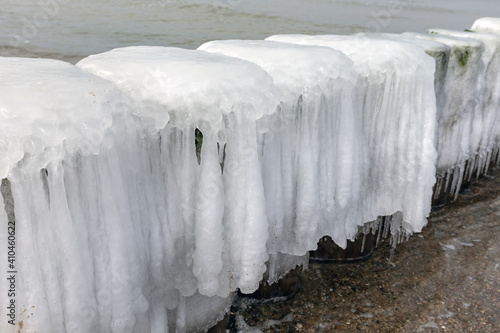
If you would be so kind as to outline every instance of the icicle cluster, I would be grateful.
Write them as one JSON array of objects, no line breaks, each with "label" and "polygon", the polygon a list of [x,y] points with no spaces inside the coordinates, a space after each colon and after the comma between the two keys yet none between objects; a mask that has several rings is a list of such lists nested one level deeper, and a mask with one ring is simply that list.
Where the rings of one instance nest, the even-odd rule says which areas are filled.
[{"label": "icicle cluster", "polygon": [[[434,88],[434,61],[419,47],[407,43],[356,36],[323,36],[282,35],[269,37],[268,40],[305,45],[318,45],[341,51],[351,59],[359,76],[354,92],[355,104],[354,114],[358,116],[359,127],[348,131],[357,133],[358,141],[353,142],[349,139],[341,141],[343,145],[350,141],[356,152],[366,152],[364,164],[365,169],[360,169],[358,183],[352,181],[350,187],[359,185],[359,207],[353,207],[357,200],[351,200],[345,207],[346,216],[339,216],[336,208],[334,219],[340,217],[342,222],[349,226],[350,213],[355,211],[362,214],[359,218],[364,222],[374,221],[379,216],[391,215],[397,212],[403,212],[403,234],[418,231],[425,225],[431,202],[429,200],[435,180],[435,164],[436,154],[434,139],[436,108]],[[357,230],[355,218],[347,232],[347,238],[353,238]],[[324,134],[339,132],[337,127],[325,129]],[[338,241],[333,233],[333,240],[341,246],[345,246],[345,242]],[[336,157],[340,161],[350,160],[342,154]],[[319,181],[321,187],[329,188],[330,184]],[[342,126],[335,122],[333,126]]]},{"label": "icicle cluster", "polygon": [[[383,230],[396,243],[424,227],[429,212],[436,172],[456,192],[465,176],[483,172],[500,149],[499,109],[500,97],[500,35],[432,30],[433,34],[328,36],[281,35],[262,41],[223,41],[206,43],[197,50],[157,47],[128,47],[88,57],[75,66],[59,61],[10,58],[0,58],[0,174],[4,210],[0,208],[0,226],[15,222],[17,258],[12,269],[6,260],[0,260],[0,271],[17,270],[16,320],[23,323],[23,331],[52,332],[192,332],[206,330],[224,315],[230,305],[234,291],[253,292],[265,275],[271,284],[304,260],[322,236],[329,235],[342,247],[362,228],[365,233]],[[500,25],[495,19],[483,19],[475,23],[473,29],[495,32]],[[4,226],[0,231],[0,258],[7,258],[8,231]],[[2,298],[0,316],[6,318],[8,297]],[[0,330],[8,333],[16,329],[2,320]],[[7,295],[7,284],[1,284],[0,295]]]}]

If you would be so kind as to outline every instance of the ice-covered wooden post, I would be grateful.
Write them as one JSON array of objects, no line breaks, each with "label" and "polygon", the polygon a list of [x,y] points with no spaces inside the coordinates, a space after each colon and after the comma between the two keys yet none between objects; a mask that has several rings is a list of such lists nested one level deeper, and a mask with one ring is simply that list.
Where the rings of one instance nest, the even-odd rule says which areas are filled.
[{"label": "ice-covered wooden post", "polygon": [[478,128],[482,127],[482,110],[479,108],[483,86],[481,80],[484,80],[484,65],[482,59],[484,45],[481,41],[474,39],[449,36],[438,34],[428,34],[406,33],[404,35],[422,39],[434,41],[445,44],[451,47],[451,51],[445,83],[444,98],[438,107],[437,148],[438,152],[437,171],[437,180],[435,194],[435,199],[444,193],[449,193],[456,197],[460,189],[468,163],[479,149],[479,137],[476,133]]},{"label": "ice-covered wooden post", "polygon": [[[112,126],[117,130],[127,122],[127,99],[112,83],[85,72],[68,63],[52,60],[12,58],[0,58],[0,178],[2,182],[2,196],[0,208],[0,266],[2,278],[6,272],[15,277],[12,284],[0,283],[1,300],[0,315],[0,332],[85,332],[110,330],[111,326],[124,330],[134,326],[134,315],[143,311],[144,299],[141,295],[141,269],[135,270],[138,259],[131,233],[132,226],[120,176],[120,165],[117,161]],[[11,300],[15,301],[14,326],[7,323],[6,311]],[[12,246],[12,261],[7,262],[7,251]],[[6,297],[11,286],[13,290],[12,298]],[[125,138],[129,133],[121,131],[120,135]],[[116,113],[124,116],[115,118]]]},{"label": "ice-covered wooden post", "polygon": [[469,181],[473,174],[477,176],[486,173],[491,162],[495,163],[500,149],[500,68],[500,34],[491,34],[475,32],[454,31],[441,29],[429,29],[428,33],[475,39],[484,43],[484,51],[481,58],[483,63],[482,70],[479,74],[477,80],[477,84],[480,90],[479,100],[476,106],[475,116],[471,136],[471,154],[464,176],[464,181]]},{"label": "ice-covered wooden post", "polygon": [[[337,242],[345,247],[346,241],[357,233],[357,221],[353,219],[344,220],[343,216],[354,213],[348,208],[358,204],[363,197],[361,192],[362,180],[366,177],[367,161],[366,138],[362,131],[362,114],[357,105],[355,85],[359,77],[351,60],[341,52],[326,47],[297,45],[270,41],[214,41],[202,45],[199,49],[252,61],[260,66],[272,76],[281,98],[280,112],[275,117],[259,124],[262,130],[262,163],[268,215],[270,223],[268,249],[271,255],[269,264],[268,281],[273,283],[298,264],[309,250],[314,249],[319,238],[326,234],[332,235]],[[296,260],[283,260],[286,255],[294,255]]]},{"label": "ice-covered wooden post", "polygon": [[280,35],[267,38],[271,40],[297,44],[326,46],[341,51],[351,59],[360,75],[357,85],[358,106],[361,113],[362,134],[366,139],[368,158],[366,162],[367,173],[362,176],[363,198],[356,204],[348,203],[348,208],[362,212],[362,216],[346,215],[343,219],[355,218],[350,223],[357,225],[376,220],[380,216],[385,216],[400,212],[399,218],[392,219],[391,231],[395,242],[403,235],[418,231],[426,224],[426,218],[430,212],[432,191],[435,179],[435,164],[436,154],[434,136],[436,113],[434,86],[434,60],[425,54],[422,48],[407,43],[359,36],[336,36],[332,35],[316,36],[292,35]]},{"label": "ice-covered wooden post", "polygon": [[[141,226],[150,275],[147,291],[151,306],[149,326],[164,325],[176,327],[176,331],[197,331],[205,329],[227,311],[231,301],[232,292],[238,289],[247,293],[255,291],[266,269],[267,254],[268,224],[258,148],[257,119],[276,113],[279,98],[271,77],[255,64],[241,60],[200,51],[158,47],[130,47],[91,56],[79,62],[77,66],[113,82],[134,101],[133,114],[140,118],[145,130],[134,153],[138,155],[125,179],[132,192],[132,204],[138,212],[137,221]],[[197,157],[195,142],[197,129],[203,134],[203,140]]]}]

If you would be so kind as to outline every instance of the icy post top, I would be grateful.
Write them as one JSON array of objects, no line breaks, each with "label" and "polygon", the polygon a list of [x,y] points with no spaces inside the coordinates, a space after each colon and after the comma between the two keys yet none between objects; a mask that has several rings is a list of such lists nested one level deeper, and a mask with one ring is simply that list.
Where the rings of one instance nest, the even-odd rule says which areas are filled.
[{"label": "icy post top", "polygon": [[259,67],[251,62],[206,52],[167,47],[155,47],[142,46],[120,48],[85,58],[76,65],[81,68],[111,81],[133,98],[138,104],[135,111],[139,116],[153,119],[153,130],[164,128],[169,119],[173,126],[183,126],[187,123],[200,120],[207,121],[214,128],[220,127],[223,115],[244,108],[245,112],[252,112],[251,118],[257,119],[276,110],[279,98],[271,77]]},{"label": "icy post top", "polygon": [[340,77],[354,84],[358,76],[353,63],[346,55],[330,48],[318,46],[305,46],[269,41],[234,40],[214,41],[203,44],[199,49],[210,52],[232,56],[253,62],[260,66],[272,76],[279,91],[284,100],[294,100],[297,96],[305,93],[317,95],[324,91],[329,81]]},{"label": "icy post top", "polygon": [[[26,155],[34,155],[63,144],[66,150],[73,152],[79,150],[85,153],[94,153],[98,151],[105,133],[112,123],[112,112],[122,108],[126,105],[123,94],[111,83],[84,71],[68,63],[55,60],[0,57],[0,75],[2,79],[0,85],[0,178],[5,178],[11,165],[18,162]],[[52,150],[52,154],[59,154],[62,150]],[[48,152],[44,158],[48,158]]]},{"label": "icy post top", "polygon": [[414,73],[416,68],[421,65],[422,61],[435,62],[432,58],[426,55],[422,48],[411,44],[384,39],[375,39],[362,36],[346,35],[277,35],[267,38],[266,40],[278,41],[304,45],[313,45],[330,47],[346,54],[365,75],[373,74],[373,71],[378,72],[383,72],[392,71]]},{"label": "icy post top", "polygon": [[445,44],[451,47],[452,51],[459,48],[472,48],[477,50],[481,52],[484,51],[484,43],[478,40],[470,38],[457,37],[445,35],[434,33],[428,33],[426,34],[422,33],[408,32],[404,32],[403,35],[421,39],[434,41]]},{"label": "icy post top", "polygon": [[411,36],[392,33],[357,33],[356,36],[365,36],[371,38],[386,39],[398,41],[411,43],[417,45],[421,47],[426,51],[434,53],[450,53],[451,49],[448,45],[435,41],[415,38]]},{"label": "icy post top", "polygon": [[472,24],[471,30],[489,33],[493,33],[500,34],[500,18],[486,17],[485,18],[481,18],[476,20],[473,25]]},{"label": "icy post top", "polygon": [[[500,35],[476,32],[456,31],[451,30],[439,29],[430,29],[426,31],[429,33],[445,35],[463,38],[476,39],[484,43],[486,47],[485,53],[489,53],[486,56],[488,62],[493,56],[493,51],[498,49],[500,45]],[[487,49],[490,52],[486,52]]]}]

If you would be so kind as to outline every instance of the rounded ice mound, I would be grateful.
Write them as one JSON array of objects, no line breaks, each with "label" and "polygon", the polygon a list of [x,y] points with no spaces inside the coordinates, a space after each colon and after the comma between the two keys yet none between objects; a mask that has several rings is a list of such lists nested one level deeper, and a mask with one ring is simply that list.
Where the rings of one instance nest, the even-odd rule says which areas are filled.
[{"label": "rounded ice mound", "polygon": [[483,18],[477,19],[474,23],[471,28],[471,30],[481,32],[500,34],[500,18],[489,17],[485,17]]},{"label": "rounded ice mound", "polygon": [[326,89],[329,81],[338,78],[354,83],[358,77],[354,69],[354,65],[350,59],[341,52],[320,46],[306,46],[269,41],[251,40],[226,40],[224,41],[212,41],[202,45],[197,49],[210,52],[238,58],[253,62],[260,66],[270,74],[273,78],[282,98],[286,100],[293,99],[302,94],[319,94]]},{"label": "rounded ice mound", "polygon": [[81,68],[111,81],[128,94],[140,105],[136,111],[139,116],[153,118],[155,129],[162,129],[169,120],[176,126],[197,120],[207,120],[214,128],[222,122],[222,114],[227,114],[242,105],[253,106],[250,108],[246,107],[247,112],[253,112],[252,118],[257,119],[266,114],[274,112],[279,100],[271,77],[255,64],[234,58],[211,54],[206,52],[167,47],[157,47],[142,46],[115,49],[104,53],[90,56],[76,64]]},{"label": "rounded ice mound", "polygon": [[5,178],[11,165],[18,162],[27,154],[46,159],[55,154],[62,154],[62,149],[52,149],[50,155],[42,152],[63,144],[65,149],[71,151],[81,150],[85,153],[95,153],[99,148],[107,130],[112,125],[112,112],[126,105],[121,92],[108,82],[91,74],[87,73],[68,63],[56,60],[15,58],[0,57],[0,75],[2,79],[0,87],[0,178]]}]

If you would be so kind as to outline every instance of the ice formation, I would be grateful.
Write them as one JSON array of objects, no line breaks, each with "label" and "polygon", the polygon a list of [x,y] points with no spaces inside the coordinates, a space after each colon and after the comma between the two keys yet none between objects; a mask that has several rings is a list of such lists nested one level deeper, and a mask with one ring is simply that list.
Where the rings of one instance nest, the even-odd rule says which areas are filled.
[{"label": "ice formation", "polygon": [[[386,220],[395,242],[399,236],[418,231],[426,224],[436,172],[443,179],[453,179],[452,189],[457,190],[466,170],[483,172],[500,148],[500,79],[500,35],[432,29],[432,34],[329,36],[280,35],[265,41],[222,41],[206,43],[198,51],[159,47],[128,47],[88,57],[75,66],[59,61],[0,57],[0,174],[4,210],[0,208],[0,225],[15,221],[17,257],[13,269],[6,260],[0,260],[0,271],[17,270],[16,322],[22,323],[22,332],[193,332],[206,330],[224,316],[237,289],[247,294],[255,290],[264,276],[272,283],[296,265],[307,262],[307,251],[314,249],[319,238],[328,234],[341,246],[356,235],[359,226],[375,220],[367,229],[380,227],[380,216],[393,216]],[[472,29],[493,32],[498,19],[478,19]],[[0,257],[7,258],[8,232],[0,230]],[[9,299],[2,296],[0,316],[6,318]],[[18,330],[2,319],[0,332],[13,332]],[[1,283],[0,294],[7,295],[7,284]]]},{"label": "ice formation", "polygon": [[437,145],[438,153],[437,170],[438,180],[437,187],[445,186],[453,194],[457,195],[468,165],[479,148],[480,135],[474,135],[482,126],[482,112],[479,108],[484,81],[484,65],[482,59],[485,47],[483,42],[475,39],[435,34],[404,33],[405,35],[417,38],[435,41],[451,46],[451,51],[445,83],[443,103],[438,108],[438,134]]},{"label": "ice formation", "polygon": [[[158,299],[172,303],[177,290],[184,296],[191,296],[198,290],[201,295],[226,297],[237,288],[245,292],[252,292],[257,288],[266,268],[268,231],[264,194],[257,147],[256,120],[276,111],[279,100],[271,78],[257,66],[249,62],[199,51],[157,47],[130,47],[92,56],[79,62],[78,66],[113,82],[137,102],[132,112],[141,118],[148,130],[134,151],[141,158],[129,162],[130,173],[123,175],[134,196],[129,201],[141,215],[136,219],[151,226],[149,243],[152,259],[152,278],[156,279]],[[199,160],[195,153],[195,129],[201,130],[203,138]],[[176,304],[163,304],[169,309]],[[155,189],[150,194],[146,189]]]},{"label": "ice formation", "polygon": [[[352,60],[361,77],[356,86],[356,96],[362,126],[354,129],[359,131],[360,143],[367,145],[363,149],[368,152],[368,158],[365,165],[368,169],[366,174],[361,174],[361,205],[356,208],[362,211],[362,216],[355,217],[358,224],[376,220],[378,216],[387,216],[401,211],[403,219],[402,233],[394,233],[392,237],[420,230],[426,223],[426,217],[430,210],[430,197],[435,179],[435,168],[436,152],[434,143],[435,133],[436,100],[433,86],[435,65],[433,59],[426,54],[422,48],[408,43],[357,36],[336,36],[332,35],[316,36],[294,35],[280,35],[267,38],[271,40],[297,44],[325,46],[343,52]],[[347,202],[346,211],[353,207],[353,202]],[[347,222],[352,216],[347,215],[341,218]],[[395,118],[399,121],[389,121]],[[398,223],[395,218],[392,223]]]},{"label": "ice formation", "polygon": [[472,26],[470,30],[474,31],[487,33],[500,34],[500,18],[486,17],[485,18],[481,18],[476,20]]}]

